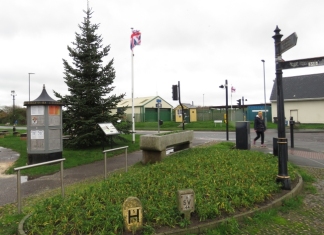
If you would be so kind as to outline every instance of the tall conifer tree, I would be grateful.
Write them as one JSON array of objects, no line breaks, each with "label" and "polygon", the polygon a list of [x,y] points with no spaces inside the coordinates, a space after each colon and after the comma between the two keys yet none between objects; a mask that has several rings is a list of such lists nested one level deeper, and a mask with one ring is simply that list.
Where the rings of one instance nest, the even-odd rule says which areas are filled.
[{"label": "tall conifer tree", "polygon": [[[64,124],[63,131],[71,136],[71,140],[69,142],[70,146],[79,147],[88,147],[98,145],[102,141],[103,133],[97,123],[112,122],[114,125],[118,119],[124,114],[124,110],[119,110],[118,114],[112,114],[111,109],[116,108],[116,105],[124,98],[125,94],[117,95],[109,95],[114,89],[113,82],[115,78],[115,70],[113,66],[113,59],[109,61],[107,65],[102,65],[103,58],[107,56],[110,50],[110,46],[102,46],[102,35],[97,36],[96,31],[100,25],[91,23],[92,10],[89,7],[85,13],[86,15],[83,22],[79,27],[81,33],[75,33],[75,42],[72,42],[73,47],[67,46],[69,54],[73,61],[72,66],[67,60],[63,59],[65,84],[66,82],[70,95],[63,96],[54,91],[55,96],[63,102],[65,107],[63,114],[63,122]],[[124,124],[124,128],[123,133],[129,130]]]}]

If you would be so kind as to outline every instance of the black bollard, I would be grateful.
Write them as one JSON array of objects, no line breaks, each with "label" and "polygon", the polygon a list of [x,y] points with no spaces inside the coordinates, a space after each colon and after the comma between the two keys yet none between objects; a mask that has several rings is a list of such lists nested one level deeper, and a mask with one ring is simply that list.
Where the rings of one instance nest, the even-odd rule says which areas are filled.
[{"label": "black bollard", "polygon": [[293,117],[290,117],[290,123],[289,121],[290,126],[290,130],[291,142],[291,148],[294,148],[294,130],[293,132],[295,121],[293,121]]}]

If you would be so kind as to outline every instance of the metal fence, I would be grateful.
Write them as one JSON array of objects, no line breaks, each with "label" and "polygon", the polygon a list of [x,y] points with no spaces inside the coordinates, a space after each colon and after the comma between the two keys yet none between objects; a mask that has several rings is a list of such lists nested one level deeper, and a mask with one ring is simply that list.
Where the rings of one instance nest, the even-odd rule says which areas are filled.
[{"label": "metal fence", "polygon": [[[224,122],[224,116],[226,113],[226,109],[197,109],[197,121],[206,121],[223,120]],[[228,109],[228,120],[233,122],[238,121],[243,121],[244,119],[243,114],[243,110],[241,109]]]},{"label": "metal fence", "polygon": [[21,211],[21,172],[20,172],[21,170],[31,168],[40,166],[45,165],[52,164],[60,162],[60,167],[61,189],[62,197],[64,197],[63,177],[63,161],[65,161],[65,158],[61,159],[39,163],[21,167],[15,168],[14,169],[16,172],[17,170],[17,202],[18,212],[20,215]]},{"label": "metal fence", "polygon": [[[196,109],[197,117],[197,121],[209,121],[220,120],[224,120],[224,114],[226,114],[226,110],[224,109]],[[243,115],[243,110],[241,109],[228,109],[228,116],[229,116],[228,120],[234,122],[239,121],[243,121],[247,119],[247,110],[244,110],[245,115]],[[144,122],[144,114],[136,113],[134,115],[135,118],[135,122]],[[132,114],[126,114],[126,119],[131,122],[132,122]],[[175,118],[173,110],[172,112],[172,120],[170,121],[175,121]]]},{"label": "metal fence", "polygon": [[125,161],[126,167],[125,169],[127,173],[128,163],[127,154],[127,150],[128,146],[123,146],[125,147],[122,147],[106,150],[103,151],[104,155],[104,176],[106,180],[107,176],[107,158],[106,153],[108,152],[117,151],[115,150],[125,149]]},{"label": "metal fence", "polygon": [[[63,165],[63,161],[65,161],[65,157],[61,159],[39,163],[21,167],[14,168],[15,171],[17,171],[17,204],[18,212],[20,215],[22,209],[21,202],[21,170],[50,164],[60,163],[60,169],[61,189],[61,193],[63,198],[64,198],[64,194],[63,177],[63,169],[64,171]],[[124,146],[124,147],[117,148],[106,150],[103,151],[104,155],[104,174],[105,180],[107,177],[107,158],[106,153],[109,152],[118,150],[123,149],[125,149],[125,154],[126,160],[125,158],[126,171],[127,173],[128,165],[127,154],[127,150],[128,146]]]}]

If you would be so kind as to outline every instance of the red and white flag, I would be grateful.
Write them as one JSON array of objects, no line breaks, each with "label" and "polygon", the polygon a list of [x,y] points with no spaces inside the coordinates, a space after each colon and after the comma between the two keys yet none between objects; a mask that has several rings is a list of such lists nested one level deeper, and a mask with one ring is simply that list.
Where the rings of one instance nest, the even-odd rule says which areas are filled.
[{"label": "red and white flag", "polygon": [[130,49],[133,50],[133,49],[136,45],[140,45],[141,43],[141,34],[139,30],[133,30],[130,38]]},{"label": "red and white flag", "polygon": [[236,90],[232,85],[231,90],[231,91],[233,94]]}]

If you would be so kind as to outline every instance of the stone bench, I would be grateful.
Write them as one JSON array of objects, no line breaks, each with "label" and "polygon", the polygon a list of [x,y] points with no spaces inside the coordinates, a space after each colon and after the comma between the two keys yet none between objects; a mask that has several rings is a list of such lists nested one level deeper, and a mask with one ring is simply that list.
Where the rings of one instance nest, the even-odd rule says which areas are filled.
[{"label": "stone bench", "polygon": [[193,130],[190,131],[172,132],[164,134],[158,135],[150,134],[152,135],[144,135],[140,136],[140,148],[143,154],[142,159],[143,164],[159,162],[166,156],[166,149],[172,147],[173,147],[175,152],[183,149],[190,148],[193,138]]}]

